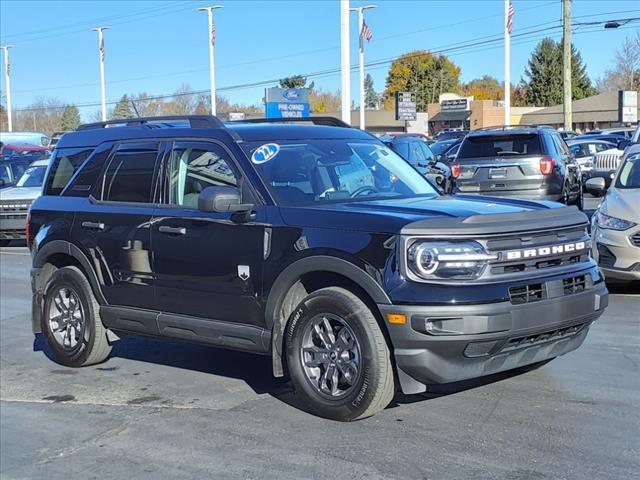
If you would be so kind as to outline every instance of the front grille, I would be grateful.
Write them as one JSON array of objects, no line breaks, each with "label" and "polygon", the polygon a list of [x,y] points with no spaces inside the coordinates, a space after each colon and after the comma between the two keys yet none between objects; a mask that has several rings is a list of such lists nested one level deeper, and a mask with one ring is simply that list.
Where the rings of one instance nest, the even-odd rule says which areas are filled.
[{"label": "front grille", "polygon": [[10,218],[9,215],[14,214],[21,213],[25,214],[28,212],[31,202],[19,201],[6,201],[0,203],[0,213],[6,218]]},{"label": "front grille", "polygon": [[630,239],[631,242],[634,246],[639,247],[640,247],[640,232],[637,232],[637,233],[631,236]]},{"label": "front grille", "polygon": [[587,279],[586,275],[581,275],[575,277],[567,278],[563,279],[564,294],[567,295],[584,291],[587,287]]},{"label": "front grille", "polygon": [[593,165],[594,170],[599,171],[607,171],[616,170],[619,164],[621,157],[621,153],[600,153],[600,154],[594,154]]},{"label": "front grille", "polygon": [[[513,236],[487,240],[485,243],[485,247],[489,253],[499,253],[499,258],[489,264],[489,272],[491,276],[495,276],[519,274],[523,275],[527,274],[546,273],[555,268],[559,268],[585,262],[589,259],[589,239],[584,226],[531,233],[524,233]],[[521,250],[555,246],[576,242],[584,242],[587,248],[577,251],[559,253],[536,257],[522,258],[511,260],[507,259],[503,253],[512,250]]]},{"label": "front grille", "polygon": [[517,305],[542,300],[546,298],[546,289],[543,283],[509,287],[510,300],[512,304]]},{"label": "front grille", "polygon": [[542,333],[526,336],[509,339],[509,341],[500,349],[499,353],[504,353],[545,343],[571,337],[579,333],[584,328],[586,324],[577,325],[549,331]]},{"label": "front grille", "polygon": [[616,257],[611,250],[599,243],[597,244],[598,254],[599,252],[598,264],[602,267],[608,268],[612,268],[616,262]]}]

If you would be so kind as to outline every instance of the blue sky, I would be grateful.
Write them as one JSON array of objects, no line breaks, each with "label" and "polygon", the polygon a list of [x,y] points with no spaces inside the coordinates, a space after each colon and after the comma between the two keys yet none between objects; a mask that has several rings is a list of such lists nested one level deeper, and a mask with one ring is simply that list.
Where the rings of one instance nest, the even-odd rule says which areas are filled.
[{"label": "blue sky", "polygon": [[[208,88],[208,55],[206,14],[196,11],[198,7],[219,3],[225,6],[216,12],[216,73],[219,92],[235,102],[260,103],[264,87],[226,88],[301,73],[319,72],[339,68],[339,2],[334,0],[314,1],[113,1],[23,1],[1,0],[0,5],[0,43],[15,45],[11,52],[12,93],[14,108],[24,107],[40,96],[56,97],[65,102],[80,104],[100,102],[97,35],[90,27],[101,25],[112,26],[105,34],[106,51],[107,101],[115,101],[123,94],[145,91],[151,94],[172,93],[184,82],[196,90]],[[373,32],[373,39],[366,47],[366,61],[388,59],[414,49],[444,50],[466,43],[482,42],[502,33],[503,5],[501,0],[398,1],[351,2],[353,6],[376,2],[378,8],[366,12],[367,22]],[[512,52],[512,81],[519,81],[533,47],[546,33],[559,40],[561,11],[561,0],[512,0],[516,11]],[[580,26],[573,40],[587,63],[589,76],[594,79],[612,66],[614,52],[640,25],[636,23],[617,30],[605,30],[601,27]],[[444,51],[461,68],[463,82],[487,74],[504,79],[502,43],[497,43]],[[640,17],[640,2],[633,0],[574,0],[572,10],[575,22],[589,22],[615,18]],[[334,91],[340,87],[340,73],[329,73],[313,79],[317,86]],[[370,68],[377,90],[383,90],[388,64]],[[357,37],[356,14],[351,14],[352,62],[357,63]],[[81,109],[85,118],[97,110],[97,105]],[[357,75],[352,74],[352,96],[356,91]],[[541,30],[519,38],[514,35]]]}]

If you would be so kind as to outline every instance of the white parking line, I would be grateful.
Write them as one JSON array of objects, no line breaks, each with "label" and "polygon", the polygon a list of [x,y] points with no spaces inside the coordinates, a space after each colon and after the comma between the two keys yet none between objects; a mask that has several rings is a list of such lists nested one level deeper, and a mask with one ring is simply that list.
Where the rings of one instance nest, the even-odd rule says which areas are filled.
[{"label": "white parking line", "polygon": [[19,252],[3,250],[0,250],[0,254],[13,255],[27,256],[31,254],[28,252]]}]

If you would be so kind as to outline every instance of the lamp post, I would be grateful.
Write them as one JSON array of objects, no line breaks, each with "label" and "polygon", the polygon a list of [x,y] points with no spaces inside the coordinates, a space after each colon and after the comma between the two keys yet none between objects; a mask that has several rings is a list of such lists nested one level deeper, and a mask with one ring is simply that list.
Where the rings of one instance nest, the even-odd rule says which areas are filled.
[{"label": "lamp post", "polygon": [[213,10],[223,8],[223,5],[213,5],[215,6],[199,8],[198,11],[206,11],[208,16],[209,38],[209,52],[210,74],[210,85],[211,107],[211,114],[215,116],[217,112],[216,107],[216,94],[215,71],[215,59],[214,55],[215,39],[215,26],[213,16]]},{"label": "lamp post", "polygon": [[104,31],[111,27],[105,26],[102,26],[91,29],[98,32],[99,47],[100,69],[101,91],[102,118],[102,122],[107,120],[106,103],[106,92],[105,77],[104,66],[105,54],[104,35]]},{"label": "lamp post", "polygon": [[349,0],[340,0],[340,14],[341,36],[341,117],[343,121],[349,124],[351,123],[350,105],[351,101],[350,86],[350,47],[349,43],[350,39],[349,28]]},{"label": "lamp post", "polygon": [[8,129],[9,132],[12,132],[12,107],[11,100],[10,77],[10,70],[9,49],[13,47],[12,45],[6,45],[1,47],[4,52],[5,78],[6,86],[7,111]]},{"label": "lamp post", "polygon": [[365,130],[365,94],[364,83],[365,79],[364,68],[364,47],[365,35],[363,28],[365,24],[364,19],[364,10],[376,8],[376,5],[371,5],[361,6],[352,8],[349,10],[358,12],[359,50],[359,108],[359,121],[360,129]]}]

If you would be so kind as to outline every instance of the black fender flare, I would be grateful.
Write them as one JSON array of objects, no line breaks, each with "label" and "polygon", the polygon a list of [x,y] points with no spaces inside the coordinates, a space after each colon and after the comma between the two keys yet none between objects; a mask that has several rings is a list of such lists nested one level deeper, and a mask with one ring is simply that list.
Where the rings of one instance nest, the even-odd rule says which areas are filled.
[{"label": "black fender flare", "polygon": [[282,358],[283,336],[287,320],[279,314],[287,293],[304,274],[314,272],[327,272],[339,274],[354,282],[367,293],[376,304],[392,304],[391,300],[380,284],[365,271],[347,260],[333,256],[323,255],[317,255],[303,258],[294,262],[285,268],[276,279],[268,295],[265,311],[265,319],[266,327],[271,330],[272,348],[272,362],[274,376],[283,376]]},{"label": "black fender flare", "polygon": [[[70,256],[79,262],[87,276],[89,282],[98,301],[101,305],[108,304],[101,289],[98,279],[89,259],[79,247],[70,242],[62,240],[52,240],[38,249],[33,259],[33,268],[37,269],[42,267],[53,254],[61,253]],[[38,285],[34,285],[34,288],[37,289]],[[44,284],[40,286],[44,289]]]}]

